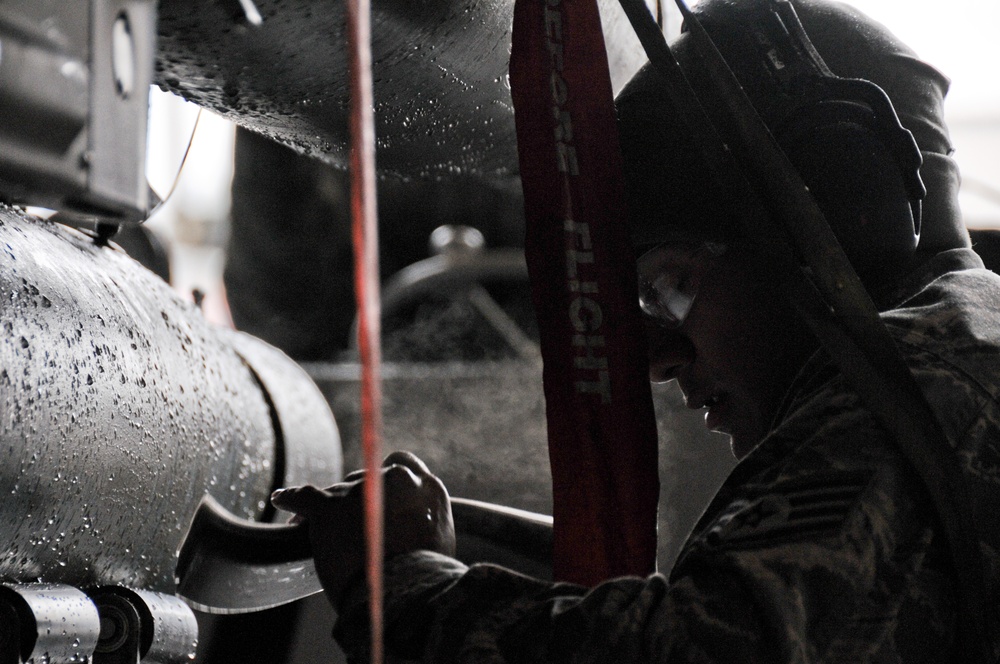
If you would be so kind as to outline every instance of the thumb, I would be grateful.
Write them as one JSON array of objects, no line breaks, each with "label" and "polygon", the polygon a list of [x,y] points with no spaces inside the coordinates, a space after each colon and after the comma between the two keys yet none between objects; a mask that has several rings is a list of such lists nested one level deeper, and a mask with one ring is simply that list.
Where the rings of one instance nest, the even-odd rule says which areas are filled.
[{"label": "thumb", "polygon": [[387,468],[396,465],[406,467],[415,475],[419,477],[425,477],[432,476],[432,473],[423,461],[415,455],[407,451],[395,451],[387,456],[384,460],[382,465]]},{"label": "thumb", "polygon": [[297,487],[291,487],[275,490],[271,496],[271,502],[276,508],[291,512],[307,517],[320,509],[329,499],[328,493],[312,485],[305,485]]}]

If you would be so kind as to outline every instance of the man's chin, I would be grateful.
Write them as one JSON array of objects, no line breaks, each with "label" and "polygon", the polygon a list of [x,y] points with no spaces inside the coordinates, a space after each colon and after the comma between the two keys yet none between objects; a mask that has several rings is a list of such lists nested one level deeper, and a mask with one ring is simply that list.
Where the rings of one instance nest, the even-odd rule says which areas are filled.
[{"label": "man's chin", "polygon": [[730,445],[733,455],[737,460],[741,460],[747,456],[761,441],[761,437],[737,433],[729,433],[730,439]]},{"label": "man's chin", "polygon": [[760,427],[758,423],[763,420],[753,416],[754,412],[747,413],[747,409],[739,407],[744,404],[730,398],[726,398],[719,403],[711,407],[706,415],[706,426],[712,431],[729,436],[731,449],[736,459],[741,460],[749,454],[767,435],[768,429]]}]

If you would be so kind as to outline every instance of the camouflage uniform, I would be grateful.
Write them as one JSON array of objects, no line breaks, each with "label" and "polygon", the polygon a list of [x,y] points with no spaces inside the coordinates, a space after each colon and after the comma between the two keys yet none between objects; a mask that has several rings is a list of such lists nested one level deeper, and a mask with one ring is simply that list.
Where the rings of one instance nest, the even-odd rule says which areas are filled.
[{"label": "camouflage uniform", "polygon": [[[945,662],[953,657],[956,616],[953,578],[942,541],[922,491],[884,431],[863,408],[821,351],[806,364],[792,385],[773,432],[735,469],[699,521],[670,576],[615,579],[592,589],[537,581],[488,564],[467,567],[443,556],[421,551],[394,558],[387,565],[386,621],[389,649],[402,657],[437,662],[510,662],[533,661],[600,662]],[[988,569],[997,570],[1000,536],[1000,280],[967,249],[941,253],[917,274],[905,303],[883,315],[886,323],[919,380],[950,440],[956,445],[969,480]],[[365,657],[363,593],[351,593],[343,604],[335,634],[349,654]],[[996,575],[988,580],[987,601],[996,605]]]}]

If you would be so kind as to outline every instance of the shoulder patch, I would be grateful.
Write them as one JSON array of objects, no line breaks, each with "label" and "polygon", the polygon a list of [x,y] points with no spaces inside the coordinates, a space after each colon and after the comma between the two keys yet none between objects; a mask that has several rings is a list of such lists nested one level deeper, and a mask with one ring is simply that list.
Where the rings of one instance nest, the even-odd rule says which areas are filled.
[{"label": "shoulder patch", "polygon": [[852,507],[868,483],[870,475],[857,473],[838,473],[811,477],[804,480],[794,480],[767,485],[748,485],[740,498],[735,499],[705,528],[700,537],[708,547],[726,549],[746,548],[826,536],[838,533]]}]

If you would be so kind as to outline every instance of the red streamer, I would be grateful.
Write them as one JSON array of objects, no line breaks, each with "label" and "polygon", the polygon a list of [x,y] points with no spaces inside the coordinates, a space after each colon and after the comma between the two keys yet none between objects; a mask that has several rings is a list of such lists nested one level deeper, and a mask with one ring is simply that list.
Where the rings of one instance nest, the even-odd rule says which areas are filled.
[{"label": "red streamer", "polygon": [[350,55],[350,113],[352,233],[355,263],[355,290],[358,307],[358,343],[361,368],[361,431],[367,480],[364,485],[366,553],[366,571],[369,590],[371,637],[371,663],[383,663],[383,507],[381,465],[381,378],[380,313],[377,217],[375,182],[375,140],[373,109],[370,7],[369,0],[348,0],[346,7],[348,46]]},{"label": "red streamer", "polygon": [[510,70],[527,225],[526,254],[541,337],[555,521],[554,562],[556,578],[591,585],[615,576],[652,573],[656,557],[656,512],[658,491],[656,428],[648,379],[648,362],[636,288],[635,262],[628,233],[621,165],[611,82],[596,0],[516,0]]}]

